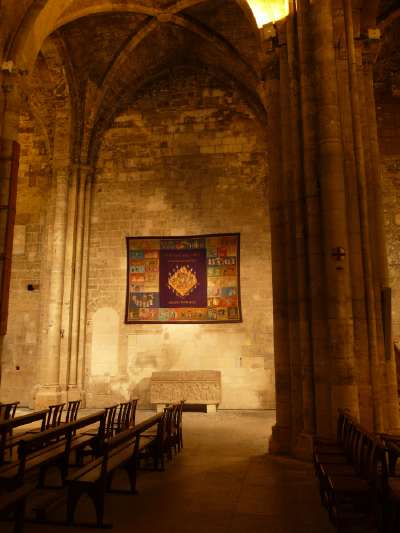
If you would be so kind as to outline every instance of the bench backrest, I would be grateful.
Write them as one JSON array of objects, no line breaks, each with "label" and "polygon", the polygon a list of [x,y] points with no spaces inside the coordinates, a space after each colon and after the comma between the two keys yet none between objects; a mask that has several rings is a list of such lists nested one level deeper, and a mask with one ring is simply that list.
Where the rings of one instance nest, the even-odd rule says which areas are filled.
[{"label": "bench backrest", "polygon": [[63,424],[28,436],[24,436],[19,443],[18,451],[19,463],[19,467],[17,477],[18,482],[22,482],[25,471],[26,460],[33,454],[41,450],[45,451],[51,446],[59,446],[61,440],[64,445],[63,452],[67,461],[71,448],[71,444],[77,430],[94,424],[100,421],[100,426],[105,416],[104,410],[99,412],[83,417],[77,421]]},{"label": "bench backrest", "polygon": [[49,410],[46,419],[45,425],[45,429],[48,429],[56,427],[60,425],[61,423],[61,418],[65,403],[58,403],[60,404],[49,405]]},{"label": "bench backrest", "polygon": [[66,410],[65,422],[71,422],[76,421],[78,412],[81,404],[81,400],[77,400],[73,401],[68,401],[67,407]]},{"label": "bench backrest", "polygon": [[48,410],[41,410],[21,416],[0,422],[0,464],[3,462],[4,454],[7,448],[8,440],[12,433],[13,429],[36,422],[41,422],[41,429],[44,430],[45,421]]},{"label": "bench backrest", "polygon": [[105,413],[104,423],[103,424],[101,430],[102,435],[105,440],[113,436],[114,432],[114,428],[116,415],[118,407],[118,404],[114,404],[116,405],[109,406],[104,409]]},{"label": "bench backrest", "polygon": [[0,421],[0,435],[4,433],[8,433],[15,428],[19,427],[35,422],[40,421],[42,422],[41,426],[43,429],[45,420],[48,412],[48,408],[44,410],[37,411],[24,415],[20,416],[4,421]]},{"label": "bench backrest", "polygon": [[115,426],[115,433],[118,433],[135,425],[135,420],[136,410],[138,399],[133,399],[126,402],[121,402],[119,405],[117,420]]},{"label": "bench backrest", "polygon": [[8,420],[14,418],[18,404],[21,402],[17,401],[16,402],[4,403],[0,403],[0,421]]}]

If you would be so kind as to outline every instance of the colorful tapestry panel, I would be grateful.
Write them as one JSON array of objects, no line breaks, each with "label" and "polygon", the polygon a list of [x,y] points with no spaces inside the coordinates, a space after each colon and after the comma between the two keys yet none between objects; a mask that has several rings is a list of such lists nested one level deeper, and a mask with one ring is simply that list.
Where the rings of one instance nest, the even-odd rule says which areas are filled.
[{"label": "colorful tapestry panel", "polygon": [[240,299],[240,234],[227,234],[187,237],[149,237],[143,238],[127,237],[128,263],[126,317],[126,323],[201,323],[238,322],[242,321]]}]

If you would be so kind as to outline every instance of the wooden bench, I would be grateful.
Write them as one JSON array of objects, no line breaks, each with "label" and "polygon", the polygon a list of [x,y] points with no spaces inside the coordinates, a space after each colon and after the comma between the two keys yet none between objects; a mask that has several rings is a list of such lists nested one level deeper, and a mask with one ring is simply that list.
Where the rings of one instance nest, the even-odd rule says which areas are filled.
[{"label": "wooden bench", "polygon": [[372,527],[377,527],[375,510],[377,501],[382,499],[382,493],[381,488],[386,470],[387,450],[382,442],[377,436],[370,433],[347,413],[339,413],[338,434],[336,442],[316,441],[314,449],[314,465],[319,484],[321,502],[327,508],[330,520],[340,533],[350,527],[363,527],[367,530]]},{"label": "wooden bench", "polygon": [[[0,509],[1,515],[15,508],[16,513],[15,532],[21,532],[23,525],[23,515],[26,497],[38,487],[43,485],[46,468],[51,465],[57,465],[60,469],[62,485],[69,472],[71,452],[82,446],[87,445],[90,440],[101,439],[104,432],[104,411],[83,417],[75,422],[66,423],[55,428],[51,428],[38,433],[25,433],[21,438],[18,448],[18,460],[0,466]],[[96,423],[99,424],[98,435],[87,435],[78,431]],[[37,472],[36,481],[32,474]]]},{"label": "wooden bench", "polygon": [[46,468],[51,464],[58,464],[63,481],[67,476],[71,452],[85,446],[95,439],[101,439],[101,436],[78,433],[78,430],[100,422],[99,435],[101,435],[104,427],[104,411],[84,417],[75,422],[69,423],[37,433],[23,435],[19,442],[18,451],[18,460],[0,466],[0,487],[13,487],[22,484],[26,473],[36,469],[40,470],[39,483],[43,485]]},{"label": "wooden bench", "polygon": [[[96,513],[96,527],[104,527],[104,500],[106,491],[111,490],[112,478],[115,471],[119,468],[125,468],[130,482],[130,493],[136,493],[136,469],[139,450],[153,445],[156,439],[145,439],[142,443],[141,438],[142,433],[155,425],[159,426],[163,419],[163,415],[157,414],[132,428],[125,430],[110,438],[105,440],[102,449],[101,456],[81,468],[69,476],[66,480],[68,487],[67,522],[71,526],[74,522],[74,516],[79,499],[85,493],[92,499]],[[159,449],[154,445],[154,454],[159,453]]]},{"label": "wooden bench", "polygon": [[6,519],[10,513],[13,512],[13,520],[15,524],[14,529],[14,533],[23,533],[25,511],[26,499],[32,488],[28,485],[23,485],[14,489],[14,490],[3,493],[0,492],[0,515]]},{"label": "wooden bench", "polygon": [[17,446],[22,437],[25,432],[18,434],[13,434],[14,430],[31,424],[37,422],[40,424],[40,429],[43,430],[45,426],[45,422],[48,411],[48,409],[34,412],[11,419],[0,422],[0,465],[3,464],[5,456],[5,452]]},{"label": "wooden bench", "polygon": [[64,422],[73,422],[77,420],[77,417],[79,409],[81,405],[81,400],[76,400],[72,401],[72,400],[68,402],[66,409],[66,413]]},{"label": "wooden bench", "polygon": [[16,409],[20,402],[18,401],[14,401],[16,402],[4,403],[0,403],[0,421],[8,420],[13,418],[15,417]]},{"label": "wooden bench", "polygon": [[114,424],[114,434],[116,434],[135,425],[136,410],[137,406],[138,398],[125,402],[121,402],[118,407],[118,414],[116,422]]}]

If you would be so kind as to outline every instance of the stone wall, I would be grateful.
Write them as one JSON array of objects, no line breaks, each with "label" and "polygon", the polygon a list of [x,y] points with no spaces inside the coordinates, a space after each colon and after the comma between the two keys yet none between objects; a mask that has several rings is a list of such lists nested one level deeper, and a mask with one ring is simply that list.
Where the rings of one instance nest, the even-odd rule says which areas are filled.
[{"label": "stone wall", "polygon": [[[267,186],[266,142],[253,112],[234,87],[225,88],[206,74],[182,69],[147,87],[116,119],[104,139],[97,167],[91,219],[87,346],[86,353],[86,386],[88,405],[98,406],[135,394],[139,396],[142,406],[149,404],[149,378],[155,370],[222,370],[222,408],[274,408],[271,268]],[[241,232],[241,275],[243,324],[166,325],[124,325],[126,278],[126,237],[212,234],[210,233]]]},{"label": "stone wall", "polygon": [[385,224],[390,275],[393,294],[393,337],[395,342],[400,342],[400,97],[387,98],[383,101],[378,102],[378,120],[382,167],[382,172],[384,196]]},{"label": "stone wall", "polygon": [[19,171],[16,219],[14,238],[8,330],[4,343],[1,377],[1,401],[18,399],[22,405],[32,405],[33,391],[38,381],[40,354],[39,346],[40,340],[40,323],[43,282],[42,275],[45,240],[44,229],[46,225],[46,212],[50,182],[49,173],[49,158],[45,138],[35,124],[35,120],[27,113],[23,113],[20,120],[19,141],[21,145],[21,155]]}]

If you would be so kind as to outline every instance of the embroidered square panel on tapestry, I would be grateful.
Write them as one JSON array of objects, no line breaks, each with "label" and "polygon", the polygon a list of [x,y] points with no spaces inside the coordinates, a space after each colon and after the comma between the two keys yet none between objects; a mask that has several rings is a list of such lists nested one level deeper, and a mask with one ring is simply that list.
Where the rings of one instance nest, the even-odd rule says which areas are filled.
[{"label": "embroidered square panel on tapestry", "polygon": [[206,323],[241,322],[240,285],[240,234],[220,234],[212,235],[185,237],[127,237],[128,270],[127,277],[126,323]]}]

